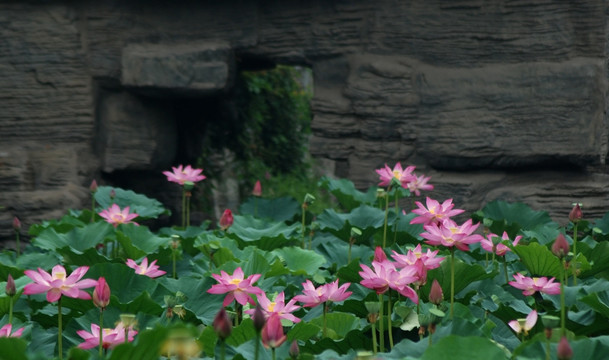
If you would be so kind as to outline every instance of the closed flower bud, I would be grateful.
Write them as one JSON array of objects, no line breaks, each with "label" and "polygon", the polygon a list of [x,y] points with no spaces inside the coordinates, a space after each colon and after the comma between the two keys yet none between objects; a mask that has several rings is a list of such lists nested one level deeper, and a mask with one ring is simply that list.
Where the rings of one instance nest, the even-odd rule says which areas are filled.
[{"label": "closed flower bud", "polygon": [[437,279],[434,279],[434,280],[431,287],[429,295],[429,301],[434,304],[438,305],[442,302],[443,298],[443,292],[441,287]]},{"label": "closed flower bud", "polygon": [[11,297],[15,295],[16,293],[16,288],[15,283],[13,277],[9,274],[7,279],[6,290],[5,288],[6,295],[10,296]]},{"label": "closed flower bud", "polygon": [[98,307],[102,310],[106,308],[110,301],[110,289],[104,277],[100,277],[97,282],[97,284],[94,289],[92,297],[94,305]]},{"label": "closed flower bud", "polygon": [[576,203],[571,211],[569,215],[569,220],[574,223],[576,223],[580,221],[583,218],[583,214],[579,204]]},{"label": "closed flower bud", "polygon": [[261,184],[259,180],[257,180],[252,191],[252,195],[254,196],[261,197],[262,195],[262,189]]},{"label": "closed flower bud", "polygon": [[261,304],[257,304],[253,316],[253,325],[256,332],[261,332],[266,323],[265,316],[260,305]]},{"label": "closed flower bud", "polygon": [[559,233],[551,248],[554,255],[556,255],[559,259],[563,259],[569,252],[569,245],[566,239],[562,233]]},{"label": "closed flower bud", "polygon": [[14,217],[13,222],[13,227],[15,231],[19,231],[20,230],[22,225],[21,224],[20,220],[16,217]]},{"label": "closed flower bud", "polygon": [[296,360],[299,356],[299,349],[298,342],[295,340],[293,340],[290,346],[289,353],[290,357],[294,360]]},{"label": "closed flower bud", "polygon": [[91,193],[93,193],[97,192],[98,188],[98,184],[97,184],[96,180],[93,180],[90,185],[89,190],[90,188]]},{"label": "closed flower bud", "polygon": [[374,261],[379,262],[383,262],[388,260],[386,254],[382,248],[383,247],[377,246],[374,253]]},{"label": "closed flower bud", "polygon": [[262,331],[262,341],[263,345],[267,348],[276,348],[280,346],[285,342],[287,338],[283,332],[283,327],[279,316],[277,313],[273,313],[268,319],[267,322]]},{"label": "closed flower bud", "polygon": [[220,226],[221,230],[226,230],[233,224],[234,220],[232,212],[230,209],[226,209],[223,213],[219,221]]},{"label": "closed flower bud", "polygon": [[224,342],[230,335],[232,331],[232,327],[231,322],[224,308],[222,308],[217,314],[213,321],[213,327],[218,337]]},{"label": "closed flower bud", "polygon": [[561,340],[559,342],[557,350],[557,359],[560,360],[571,360],[573,356],[573,351],[566,337],[562,336]]}]

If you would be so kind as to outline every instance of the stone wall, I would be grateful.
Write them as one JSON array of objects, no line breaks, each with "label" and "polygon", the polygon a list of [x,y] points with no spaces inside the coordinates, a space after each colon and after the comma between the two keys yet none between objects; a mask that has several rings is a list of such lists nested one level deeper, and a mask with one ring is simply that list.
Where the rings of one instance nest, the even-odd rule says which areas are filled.
[{"label": "stone wall", "polygon": [[[176,2],[131,0],[72,1],[0,1],[0,207],[0,237],[10,237],[12,216],[19,216],[26,224],[60,216],[66,210],[88,203],[88,186],[93,178],[115,181],[126,173],[137,190],[137,176],[152,187],[139,186],[166,201],[172,197],[163,195],[161,170],[192,159],[203,144],[197,137],[207,121],[219,121],[217,102],[229,101],[233,79],[240,69],[271,63],[310,65],[314,71],[313,130],[310,152],[335,174],[352,179],[361,188],[376,183],[375,167],[398,162],[417,165],[417,170],[432,176],[436,198],[454,197],[457,205],[473,211],[493,199],[517,200],[548,211],[562,223],[573,202],[583,202],[586,216],[597,217],[609,210],[609,177],[605,163],[608,151],[607,108],[607,1],[486,1],[482,0],[420,1],[390,0],[246,1],[182,1]],[[201,109],[200,119],[176,120],[184,102]]]}]

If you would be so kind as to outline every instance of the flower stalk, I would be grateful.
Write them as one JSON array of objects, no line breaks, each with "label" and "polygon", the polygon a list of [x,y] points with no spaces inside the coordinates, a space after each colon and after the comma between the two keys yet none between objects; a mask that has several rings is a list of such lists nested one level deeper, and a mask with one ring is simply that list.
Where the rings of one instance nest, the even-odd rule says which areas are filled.
[{"label": "flower stalk", "polygon": [[454,311],[454,300],[455,284],[454,286],[455,280],[455,264],[454,247],[450,247],[451,257],[451,289],[450,310],[450,316],[451,320],[453,319]]}]

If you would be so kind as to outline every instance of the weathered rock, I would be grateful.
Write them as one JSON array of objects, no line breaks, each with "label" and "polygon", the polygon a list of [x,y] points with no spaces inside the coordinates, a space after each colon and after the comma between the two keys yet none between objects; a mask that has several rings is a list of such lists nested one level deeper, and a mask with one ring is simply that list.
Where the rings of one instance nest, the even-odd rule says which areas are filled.
[{"label": "weathered rock", "polygon": [[135,44],[126,46],[122,51],[121,82],[123,86],[149,95],[160,96],[202,96],[228,90],[232,85],[234,74],[234,61],[229,43],[215,42],[204,42],[202,43],[176,45],[170,44]]},{"label": "weathered rock", "polygon": [[102,170],[106,172],[129,169],[160,169],[171,166],[176,154],[177,135],[176,124],[172,111],[167,105],[156,100],[139,97],[126,92],[109,92],[101,96],[100,100],[99,123],[96,147],[102,163]]}]

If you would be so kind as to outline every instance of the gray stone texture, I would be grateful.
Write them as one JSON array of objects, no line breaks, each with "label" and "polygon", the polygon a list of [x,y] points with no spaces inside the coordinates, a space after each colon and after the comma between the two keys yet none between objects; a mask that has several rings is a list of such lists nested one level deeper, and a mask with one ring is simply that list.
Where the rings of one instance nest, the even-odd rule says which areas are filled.
[{"label": "gray stone texture", "polygon": [[171,165],[181,140],[168,98],[199,97],[228,93],[238,67],[253,59],[311,66],[314,74],[312,155],[338,176],[350,177],[361,189],[377,182],[374,168],[397,162],[416,165],[418,171],[432,176],[434,198],[454,198],[457,206],[473,211],[494,199],[522,201],[537,209],[545,209],[563,224],[573,202],[583,202],[586,217],[599,217],[609,210],[609,177],[605,161],[608,151],[607,111],[608,4],[606,0],[564,1],[433,0],[427,1],[379,0],[324,0],[301,2],[251,0],[156,2],[137,0],[24,2],[0,1],[0,207],[0,239],[12,236],[11,217],[20,216],[25,224],[59,216],[67,210],[88,204],[88,184],[100,174],[131,170],[157,172]]}]

